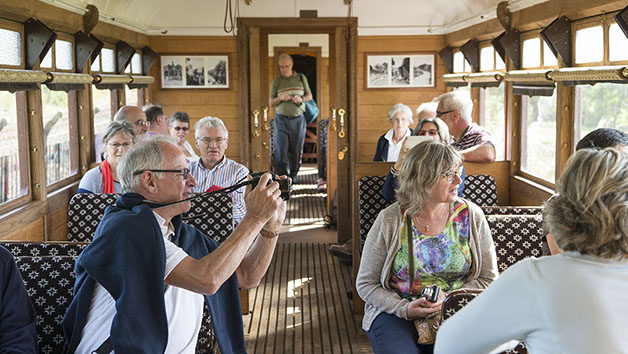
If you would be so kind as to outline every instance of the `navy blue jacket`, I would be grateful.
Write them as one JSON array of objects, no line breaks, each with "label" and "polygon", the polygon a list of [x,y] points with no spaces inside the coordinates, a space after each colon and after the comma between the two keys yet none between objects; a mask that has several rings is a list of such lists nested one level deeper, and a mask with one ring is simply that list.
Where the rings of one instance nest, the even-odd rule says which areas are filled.
[{"label": "navy blue jacket", "polygon": [[[373,161],[387,161],[387,156],[388,152],[389,142],[385,137],[386,134],[383,134],[378,140],[375,155]],[[414,135],[414,133],[412,129],[408,129],[410,130],[410,135]]]},{"label": "navy blue jacket", "polygon": [[[392,174],[392,172],[389,172],[382,189],[383,198],[390,202],[396,202],[396,189],[398,188],[398,184],[397,177]],[[461,178],[461,182],[458,189],[458,196],[463,198],[463,192],[465,183],[466,173],[463,165],[462,172],[460,178]]]},{"label": "navy blue jacket", "polygon": [[23,280],[12,256],[8,250],[0,245],[0,353],[9,353],[33,354],[38,352],[37,348],[36,315],[25,288]]},{"label": "navy blue jacket", "polygon": [[[116,353],[163,353],[167,344],[168,330],[164,299],[165,250],[162,233],[151,209],[141,203],[144,198],[140,194],[126,193],[118,199],[115,206],[108,207],[91,243],[80,255],[75,265],[76,279],[73,299],[64,318],[63,325],[69,353],[73,353],[80,341],[92,299],[95,282],[100,284],[114,297],[117,312],[110,331],[113,346]],[[222,353],[246,353],[237,280],[235,273],[219,288],[215,295],[204,295],[212,316],[213,327]],[[172,220],[176,235],[172,241],[194,258],[199,259],[216,249],[218,244],[199,231],[181,221],[181,215]]]}]

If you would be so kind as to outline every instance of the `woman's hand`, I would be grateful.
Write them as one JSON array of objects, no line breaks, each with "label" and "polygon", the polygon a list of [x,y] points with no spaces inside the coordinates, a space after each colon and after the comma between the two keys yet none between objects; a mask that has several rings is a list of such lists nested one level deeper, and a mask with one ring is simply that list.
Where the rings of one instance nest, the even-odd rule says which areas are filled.
[{"label": "woman's hand", "polygon": [[407,153],[409,149],[406,148],[407,137],[405,137],[400,150],[400,153],[397,160],[394,165],[394,169],[398,171],[399,171],[401,167],[406,154]]},{"label": "woman's hand", "polygon": [[431,302],[423,298],[419,298],[411,301],[407,308],[407,318],[412,319],[421,318],[438,311],[441,309],[441,306],[447,295],[444,291],[440,291],[436,302]]}]

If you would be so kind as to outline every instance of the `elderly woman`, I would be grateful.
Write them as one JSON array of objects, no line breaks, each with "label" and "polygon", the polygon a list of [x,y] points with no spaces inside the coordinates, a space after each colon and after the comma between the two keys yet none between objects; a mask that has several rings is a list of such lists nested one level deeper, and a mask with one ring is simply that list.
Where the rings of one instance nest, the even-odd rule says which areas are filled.
[{"label": "elderly woman", "polygon": [[[449,131],[447,125],[439,118],[427,118],[422,120],[421,120],[414,131],[415,135],[431,137],[434,141],[448,144],[450,141]],[[382,193],[385,199],[391,202],[396,199],[396,194],[395,189],[398,188],[398,184],[396,176],[401,167],[406,154],[408,150],[405,147],[406,142],[404,141],[400,152],[399,157],[391,169],[387,177],[384,185],[382,189]],[[458,196],[462,197],[465,179],[465,171],[463,166],[460,175],[461,181],[458,190]]]},{"label": "elderly woman", "polygon": [[406,104],[398,103],[391,108],[388,113],[388,119],[392,126],[392,128],[385,134],[380,137],[378,141],[375,155],[373,161],[387,161],[392,162],[396,161],[399,155],[403,141],[406,137],[412,135],[412,130],[408,127],[414,122],[412,116],[412,111]]},{"label": "elderly woman", "polygon": [[495,348],[505,349],[501,344],[513,339],[525,343],[529,353],[625,353],[628,346],[626,324],[628,282],[628,155],[612,147],[603,150],[585,149],[577,151],[569,160],[565,171],[557,184],[557,195],[546,203],[546,222],[563,252],[557,256],[525,259],[510,267],[485,291],[467,306],[445,322],[438,332],[436,347],[438,353],[460,353],[462,347],[465,353],[487,353]]},{"label": "elderly woman", "polygon": [[104,148],[103,151],[104,158],[101,164],[85,173],[79,184],[77,193],[122,193],[122,188],[118,180],[117,171],[117,167],[121,157],[134,143],[136,135],[135,128],[129,123],[125,121],[111,121],[107,127],[102,140]]},{"label": "elderly woman", "polygon": [[[403,163],[399,175],[400,187],[398,193],[398,201],[382,211],[378,216],[367,237],[356,282],[358,294],[366,302],[362,328],[366,331],[375,353],[431,353],[433,345],[421,345],[417,343],[418,336],[413,320],[424,318],[438,311],[447,292],[462,288],[484,289],[497,277],[495,249],[487,222],[480,208],[471,202],[458,198],[457,190],[461,181],[459,175],[461,158],[458,152],[450,146],[435,142],[422,142],[410,150]],[[423,298],[418,298],[423,288],[437,284],[442,289],[436,302],[431,302]]]},{"label": "elderly woman", "polygon": [[176,139],[178,148],[182,151],[188,162],[198,161],[199,157],[196,153],[191,145],[187,140],[187,136],[189,132],[190,128],[190,118],[186,112],[179,111],[173,114],[170,119],[169,124],[169,130],[172,137]]}]

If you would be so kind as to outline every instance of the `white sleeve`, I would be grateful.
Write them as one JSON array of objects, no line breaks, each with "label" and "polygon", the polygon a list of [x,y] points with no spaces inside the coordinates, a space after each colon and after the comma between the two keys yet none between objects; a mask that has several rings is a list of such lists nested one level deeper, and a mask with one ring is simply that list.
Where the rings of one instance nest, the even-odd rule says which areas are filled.
[{"label": "white sleeve", "polygon": [[511,348],[516,346],[517,342],[526,340],[526,334],[533,329],[530,319],[535,317],[529,290],[535,282],[530,278],[528,270],[531,264],[527,261],[523,261],[509,268],[480,295],[442,324],[438,331],[434,350],[435,354],[460,353],[462,348],[466,354],[481,353],[491,353],[505,350],[504,347]]},{"label": "white sleeve", "polygon": [[165,267],[164,280],[168,277],[170,273],[184,258],[188,257],[187,253],[182,249],[172,242],[164,238],[165,249],[166,253],[166,263]]}]

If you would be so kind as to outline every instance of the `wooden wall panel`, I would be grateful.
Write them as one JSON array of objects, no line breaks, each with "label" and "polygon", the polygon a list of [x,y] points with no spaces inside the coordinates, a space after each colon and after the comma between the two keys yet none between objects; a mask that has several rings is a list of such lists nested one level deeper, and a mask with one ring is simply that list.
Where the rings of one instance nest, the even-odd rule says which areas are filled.
[{"label": "wooden wall panel", "polygon": [[239,110],[237,52],[237,39],[232,36],[197,36],[193,37],[181,36],[151,36],[149,46],[159,55],[225,55],[229,55],[229,89],[161,89],[160,59],[156,60],[149,74],[155,77],[155,83],[150,86],[150,92],[151,102],[162,104],[167,115],[171,115],[177,111],[185,111],[191,117],[191,128],[188,138],[188,142],[195,147],[194,134],[194,125],[197,121],[206,116],[213,116],[221,118],[229,130],[230,142],[225,154],[231,159],[242,162],[240,154],[240,114]]},{"label": "wooden wall panel", "polygon": [[1,239],[4,241],[35,241],[37,242],[44,241],[44,218],[42,217],[33,222],[25,225],[21,225],[19,228],[15,228],[13,232],[2,233]]},{"label": "wooden wall panel", "polygon": [[[357,60],[358,94],[358,161],[372,161],[379,136],[389,130],[391,126],[387,119],[387,113],[392,105],[401,102],[409,106],[414,112],[419,104],[430,101],[441,94],[446,92],[446,88],[440,78],[445,72],[444,65],[436,53],[446,45],[445,36],[429,35],[431,36],[362,36],[358,38],[358,56]],[[436,54],[435,80],[436,86],[432,88],[385,89],[366,89],[366,53],[373,54],[402,53],[418,53],[420,52],[431,52]],[[418,123],[414,114],[413,127]]]}]

